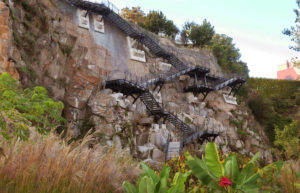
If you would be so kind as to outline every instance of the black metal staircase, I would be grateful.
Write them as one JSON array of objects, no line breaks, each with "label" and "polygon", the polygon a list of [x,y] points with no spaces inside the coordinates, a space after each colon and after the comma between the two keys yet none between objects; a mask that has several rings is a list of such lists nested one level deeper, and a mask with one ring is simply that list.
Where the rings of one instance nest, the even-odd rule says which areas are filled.
[{"label": "black metal staircase", "polygon": [[[169,112],[164,111],[164,110],[159,104],[156,100],[153,95],[147,88],[137,85],[137,84],[127,80],[121,79],[117,79],[119,80],[106,80],[106,88],[108,88],[114,91],[115,92],[120,92],[124,94],[124,95],[131,96],[132,96],[136,101],[139,97],[141,100],[145,105],[147,109],[151,114],[152,115],[160,119],[161,118],[168,121],[172,124],[178,129],[180,130],[181,136],[184,142],[183,144],[185,145],[189,143],[194,140],[203,141],[204,141],[206,136],[196,135],[194,134],[197,133],[197,129],[191,127],[187,124],[182,121],[176,116],[173,114]],[[191,136],[195,136],[193,138],[189,137]],[[213,133],[209,133],[209,134],[214,135]],[[188,140],[184,139],[188,138]]]},{"label": "black metal staircase", "polygon": [[[134,99],[134,103],[139,97],[145,105],[148,111],[154,116],[168,121],[173,124],[176,128],[180,130],[182,138],[181,142],[182,147],[196,140],[201,143],[205,140],[214,140],[219,134],[208,132],[201,132],[196,129],[191,127],[179,119],[173,114],[165,111],[159,104],[149,90],[149,85],[155,85],[155,88],[160,86],[160,90],[164,82],[172,80],[180,76],[185,75],[195,78],[195,84],[185,89],[186,92],[193,92],[194,94],[201,93],[206,97],[209,92],[214,90],[218,90],[230,85],[235,92],[245,81],[243,78],[235,78],[227,79],[209,74],[210,70],[209,68],[198,66],[189,66],[185,64],[174,55],[161,47],[157,41],[142,32],[137,28],[127,22],[110,8],[110,5],[108,1],[103,3],[93,3],[83,0],[66,0],[66,1],[79,8],[89,12],[99,14],[122,31],[128,36],[136,40],[146,46],[153,54],[166,60],[173,66],[172,70],[146,78],[129,78],[106,79],[105,83],[106,88],[110,88],[115,92],[120,92],[127,96],[132,96]],[[198,81],[199,77],[202,81],[201,85]]]}]

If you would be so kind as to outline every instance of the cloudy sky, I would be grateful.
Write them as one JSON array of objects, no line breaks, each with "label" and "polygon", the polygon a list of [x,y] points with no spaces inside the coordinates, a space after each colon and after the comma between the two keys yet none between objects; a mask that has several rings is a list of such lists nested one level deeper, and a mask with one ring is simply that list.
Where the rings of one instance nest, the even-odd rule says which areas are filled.
[{"label": "cloudy sky", "polygon": [[173,20],[180,29],[185,21],[194,21],[200,24],[205,18],[213,24],[217,33],[222,33],[228,35],[233,38],[235,43],[241,52],[243,61],[247,62],[250,70],[250,75],[254,77],[261,77],[276,78],[277,66],[285,62],[293,57],[300,56],[300,54],[289,49],[289,46],[293,44],[288,38],[282,34],[282,30],[287,27],[294,25],[295,15],[293,11],[296,7],[296,0],[217,0],[110,0],[120,9],[127,7],[140,6],[146,13],[151,10],[160,10],[166,15],[168,19]]}]

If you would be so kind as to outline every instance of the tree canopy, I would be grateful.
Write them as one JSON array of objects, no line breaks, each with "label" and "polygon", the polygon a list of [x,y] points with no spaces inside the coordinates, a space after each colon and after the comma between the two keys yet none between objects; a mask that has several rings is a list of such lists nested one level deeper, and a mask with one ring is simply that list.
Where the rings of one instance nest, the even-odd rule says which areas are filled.
[{"label": "tree canopy", "polygon": [[193,43],[194,46],[199,46],[202,48],[206,45],[210,45],[212,39],[215,33],[214,27],[205,19],[201,25],[198,24],[194,22],[186,22],[184,25],[181,35],[183,38],[184,43],[186,44],[188,39],[190,39]]},{"label": "tree canopy", "polygon": [[172,20],[168,20],[164,14],[160,11],[150,11],[147,15],[142,11],[140,7],[132,7],[131,9],[127,7],[127,8],[122,9],[121,14],[121,16],[125,19],[130,22],[138,25],[152,32],[157,34],[161,32],[165,33],[166,35],[174,38],[176,34],[177,34],[179,30],[178,29]]},{"label": "tree canopy", "polygon": [[218,61],[218,63],[224,71],[231,73],[243,73],[247,74],[248,72],[248,68],[245,62],[244,62],[240,60],[241,56],[239,50],[235,45],[232,38],[223,34],[216,34],[213,38],[211,48],[214,54]]},{"label": "tree canopy", "polygon": [[173,22],[173,21],[167,19],[165,15],[160,11],[150,11],[147,15],[145,19],[144,27],[148,30],[154,33],[158,34],[159,32],[163,32],[167,35],[173,37],[177,34],[179,30],[178,29]]},{"label": "tree canopy", "polygon": [[300,10],[300,0],[297,0],[298,9],[295,9],[294,11],[296,15],[296,21],[295,19],[296,26],[293,26],[289,29],[284,29],[283,32],[285,35],[290,36],[292,41],[295,42],[295,45],[289,47],[292,49],[298,51],[300,51]]},{"label": "tree canopy", "polygon": [[121,16],[127,20],[131,22],[137,24],[146,22],[145,21],[145,14],[141,9],[141,7],[137,6],[139,7],[132,7],[131,9],[127,7],[122,9],[121,12]]}]

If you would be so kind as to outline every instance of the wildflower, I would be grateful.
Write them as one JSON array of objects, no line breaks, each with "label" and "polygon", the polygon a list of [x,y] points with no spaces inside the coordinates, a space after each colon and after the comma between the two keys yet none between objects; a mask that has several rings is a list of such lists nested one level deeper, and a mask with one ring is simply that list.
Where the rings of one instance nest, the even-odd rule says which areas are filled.
[{"label": "wildflower", "polygon": [[221,188],[222,187],[225,186],[226,187],[231,185],[231,184],[230,180],[226,177],[222,177],[220,180],[219,184]]}]

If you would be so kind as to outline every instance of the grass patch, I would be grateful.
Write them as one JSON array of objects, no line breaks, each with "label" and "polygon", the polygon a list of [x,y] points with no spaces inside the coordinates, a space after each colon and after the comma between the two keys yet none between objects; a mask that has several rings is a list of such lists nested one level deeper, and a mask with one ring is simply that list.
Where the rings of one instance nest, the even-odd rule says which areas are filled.
[{"label": "grass patch", "polygon": [[229,120],[231,124],[232,124],[238,128],[241,128],[244,124],[246,120],[235,120],[231,118]]},{"label": "grass patch", "polygon": [[244,136],[246,136],[250,134],[248,132],[243,130],[242,128],[238,128],[237,131],[238,134]]},{"label": "grass patch", "polygon": [[5,142],[1,144],[4,156],[0,157],[0,185],[1,193],[22,193],[35,192],[76,193],[119,192],[123,191],[121,185],[125,180],[135,180],[139,172],[139,165],[125,154],[113,148],[110,149],[99,145],[91,149],[87,147],[91,138],[90,136],[85,137],[81,142],[76,142],[69,144],[67,141],[59,139],[56,135],[51,133],[46,137],[37,135],[28,141],[19,141],[15,140],[11,143]]}]

